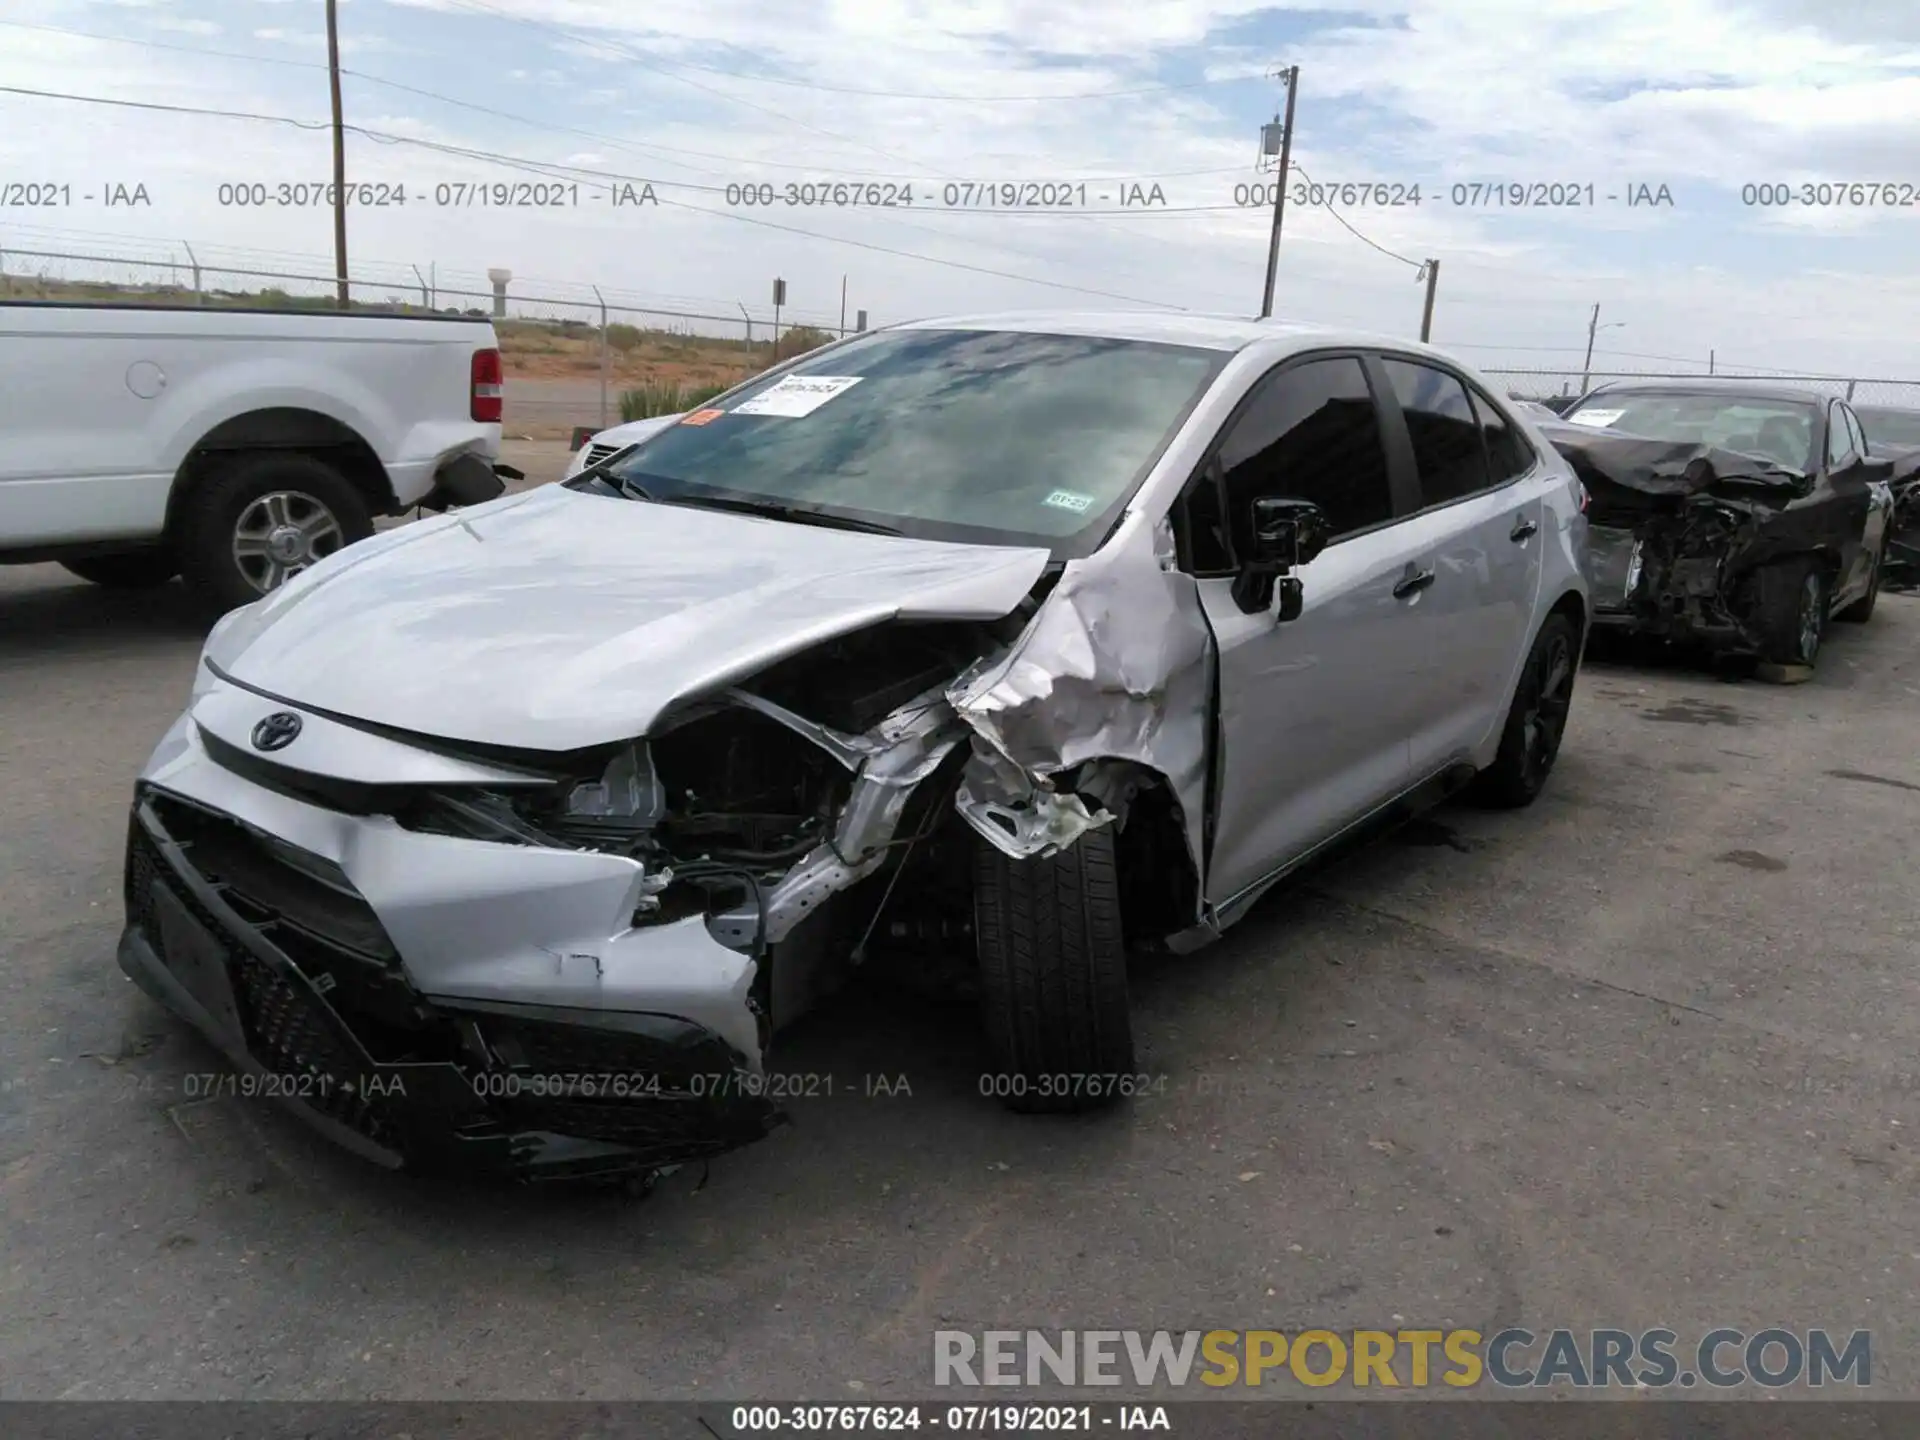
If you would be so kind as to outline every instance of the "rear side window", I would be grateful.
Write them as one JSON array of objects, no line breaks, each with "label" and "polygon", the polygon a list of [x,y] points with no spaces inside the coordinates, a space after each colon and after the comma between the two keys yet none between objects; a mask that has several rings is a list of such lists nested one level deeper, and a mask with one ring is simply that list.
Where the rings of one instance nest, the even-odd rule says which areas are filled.
[{"label": "rear side window", "polygon": [[1461,380],[1431,366],[1387,358],[1382,362],[1403,411],[1414,452],[1424,507],[1451,501],[1485,490],[1490,484],[1480,424]]},{"label": "rear side window", "polygon": [[1267,495],[1309,500],[1326,512],[1334,538],[1387,521],[1394,514],[1383,442],[1374,400],[1359,360],[1349,357],[1308,362],[1285,369],[1261,381],[1248,408],[1238,417],[1222,443],[1218,460],[1229,532],[1242,554],[1252,499]]},{"label": "rear side window", "polygon": [[1499,486],[1523,474],[1533,467],[1536,457],[1532,447],[1519,430],[1482,394],[1472,390],[1470,396],[1483,434],[1492,485]]}]

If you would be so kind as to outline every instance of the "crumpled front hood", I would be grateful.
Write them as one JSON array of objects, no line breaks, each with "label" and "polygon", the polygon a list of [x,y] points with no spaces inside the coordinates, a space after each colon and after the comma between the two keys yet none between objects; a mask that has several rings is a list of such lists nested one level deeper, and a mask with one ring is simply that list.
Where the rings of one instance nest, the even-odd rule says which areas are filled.
[{"label": "crumpled front hood", "polygon": [[848,532],[734,514],[624,500],[548,486],[468,510],[398,528],[355,545],[261,602],[227,617],[209,639],[206,659],[233,679],[298,704],[430,736],[557,752],[643,734],[678,698],[736,681],[813,644],[890,618],[995,620],[1012,611],[1032,588],[1050,557],[1045,549],[961,545]]}]

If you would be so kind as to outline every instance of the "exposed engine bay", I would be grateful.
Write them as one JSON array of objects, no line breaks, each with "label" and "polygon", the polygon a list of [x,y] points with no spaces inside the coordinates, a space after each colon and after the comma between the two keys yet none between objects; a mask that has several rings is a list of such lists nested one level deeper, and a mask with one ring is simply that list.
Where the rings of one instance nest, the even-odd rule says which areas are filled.
[{"label": "exposed engine bay", "polygon": [[1668,442],[1543,421],[1541,428],[1571,464],[1589,493],[1590,572],[1597,623],[1624,625],[1649,636],[1703,642],[1725,654],[1754,654],[1765,648],[1754,575],[1766,563],[1786,556],[1814,556],[1836,569],[1847,546],[1859,543],[1868,502],[1854,505],[1811,476],[1763,457],[1683,442]]}]

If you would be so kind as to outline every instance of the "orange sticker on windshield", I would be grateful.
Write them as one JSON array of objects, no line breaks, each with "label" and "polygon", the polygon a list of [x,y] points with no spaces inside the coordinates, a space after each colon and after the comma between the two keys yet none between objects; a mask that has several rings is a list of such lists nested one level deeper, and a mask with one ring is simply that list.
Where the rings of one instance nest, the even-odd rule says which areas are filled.
[{"label": "orange sticker on windshield", "polygon": [[686,416],[680,423],[684,425],[702,426],[710,423],[714,420],[723,416],[726,412],[721,409],[701,409]]}]

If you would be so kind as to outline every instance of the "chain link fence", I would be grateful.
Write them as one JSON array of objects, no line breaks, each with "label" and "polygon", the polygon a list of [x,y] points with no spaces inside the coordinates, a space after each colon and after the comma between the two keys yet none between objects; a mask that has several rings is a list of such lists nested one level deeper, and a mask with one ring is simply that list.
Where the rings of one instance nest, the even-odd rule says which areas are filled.
[{"label": "chain link fence", "polygon": [[[353,311],[364,313],[459,315],[492,318],[507,366],[505,431],[525,439],[567,438],[579,427],[603,428],[674,399],[730,386],[782,359],[848,332],[843,319],[818,312],[736,304],[733,313],[660,304],[628,292],[569,282],[517,281],[504,269],[480,276],[374,262],[356,267],[348,286]],[[339,289],[334,276],[271,261],[203,263],[187,245],[162,260],[0,244],[0,298],[217,307],[333,310]]]},{"label": "chain link fence", "polygon": [[[847,332],[846,316],[735,302],[733,313],[580,283],[515,278],[505,270],[477,274],[374,261],[357,265],[348,286],[355,311],[403,314],[455,314],[492,318],[506,359],[506,432],[532,439],[563,438],[579,427],[603,428],[682,397],[732,385],[781,359]],[[275,256],[267,252],[205,264],[184,241],[161,258],[88,253],[38,242],[18,248],[0,237],[0,298],[330,310],[337,304],[337,281],[309,257]],[[1481,372],[1519,398],[1564,401],[1603,381],[1625,379],[1753,378],[1807,385],[1861,405],[1920,407],[1920,381],[1769,372],[1750,367],[1720,367],[1708,372],[1486,368]]]},{"label": "chain link fence", "polygon": [[1920,381],[1823,375],[1797,375],[1750,368],[1733,370],[1718,368],[1710,372],[1595,370],[1587,371],[1485,368],[1480,372],[1518,398],[1542,401],[1574,398],[1603,382],[1618,380],[1657,380],[1746,379],[1804,386],[1855,404],[1920,408]]}]

